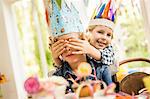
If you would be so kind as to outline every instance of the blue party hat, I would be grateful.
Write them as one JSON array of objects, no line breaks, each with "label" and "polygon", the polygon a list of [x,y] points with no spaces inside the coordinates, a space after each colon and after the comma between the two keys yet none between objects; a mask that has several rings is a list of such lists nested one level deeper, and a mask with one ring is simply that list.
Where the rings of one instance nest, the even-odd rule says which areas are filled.
[{"label": "blue party hat", "polygon": [[79,16],[79,12],[77,10],[71,2],[69,3],[65,1],[67,0],[60,0],[62,1],[58,3],[58,0],[51,0],[52,9],[50,15],[50,22],[51,32],[54,37],[60,36],[66,34],[73,32],[82,32],[84,31],[82,23]]},{"label": "blue party hat", "polygon": [[89,23],[89,26],[96,25],[104,25],[112,29],[113,30],[114,30],[115,24],[114,25],[116,11],[115,6],[115,1],[113,0],[106,0],[108,1],[104,0],[100,5],[97,6],[99,7],[95,7],[100,9],[95,9],[98,11],[94,11],[94,12],[91,19]]}]

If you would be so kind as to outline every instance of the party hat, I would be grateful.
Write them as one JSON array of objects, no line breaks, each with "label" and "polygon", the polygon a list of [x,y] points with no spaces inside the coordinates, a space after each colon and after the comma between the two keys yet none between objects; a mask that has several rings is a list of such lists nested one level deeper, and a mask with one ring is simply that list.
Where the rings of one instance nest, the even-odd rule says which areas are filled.
[{"label": "party hat", "polygon": [[51,32],[54,37],[60,36],[66,34],[73,32],[82,32],[84,31],[81,20],[80,21],[79,13],[72,3],[74,1],[70,2],[66,1],[68,0],[51,0],[52,9],[50,13],[50,22]]},{"label": "party hat", "polygon": [[99,6],[98,4],[98,8],[97,6],[93,14],[89,23],[89,26],[96,25],[103,25],[108,27],[112,29],[113,30],[114,30],[115,24],[114,25],[116,11],[115,7],[115,3],[114,0],[104,0]]}]

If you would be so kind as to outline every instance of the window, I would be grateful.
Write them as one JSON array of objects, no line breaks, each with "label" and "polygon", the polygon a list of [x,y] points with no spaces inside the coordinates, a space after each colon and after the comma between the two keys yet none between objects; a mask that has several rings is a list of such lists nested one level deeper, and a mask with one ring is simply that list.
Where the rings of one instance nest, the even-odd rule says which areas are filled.
[{"label": "window", "polygon": [[19,40],[18,40],[21,57],[22,58],[25,65],[26,76],[27,75],[38,75],[41,77],[46,76],[48,71],[52,66],[52,61],[51,54],[49,50],[48,43],[48,37],[49,37],[47,24],[46,23],[45,14],[45,10],[43,0],[19,0],[21,1],[17,1],[12,4],[12,7],[17,25],[19,36]]}]

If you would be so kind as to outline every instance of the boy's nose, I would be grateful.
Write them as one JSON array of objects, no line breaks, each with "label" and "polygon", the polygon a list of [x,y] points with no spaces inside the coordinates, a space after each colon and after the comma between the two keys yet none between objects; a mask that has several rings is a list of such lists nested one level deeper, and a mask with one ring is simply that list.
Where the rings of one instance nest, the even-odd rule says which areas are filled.
[{"label": "boy's nose", "polygon": [[102,37],[103,40],[106,40],[107,38],[106,34],[105,36],[104,34]]}]

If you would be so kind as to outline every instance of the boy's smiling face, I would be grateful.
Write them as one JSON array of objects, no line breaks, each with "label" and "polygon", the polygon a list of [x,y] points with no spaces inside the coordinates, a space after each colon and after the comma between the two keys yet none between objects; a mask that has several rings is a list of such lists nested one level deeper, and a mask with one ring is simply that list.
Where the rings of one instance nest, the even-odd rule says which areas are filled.
[{"label": "boy's smiling face", "polygon": [[92,35],[92,37],[90,41],[91,44],[98,49],[103,49],[108,46],[111,42],[112,41],[113,33],[112,29],[109,28],[105,26],[99,25],[97,26],[91,31]]}]

